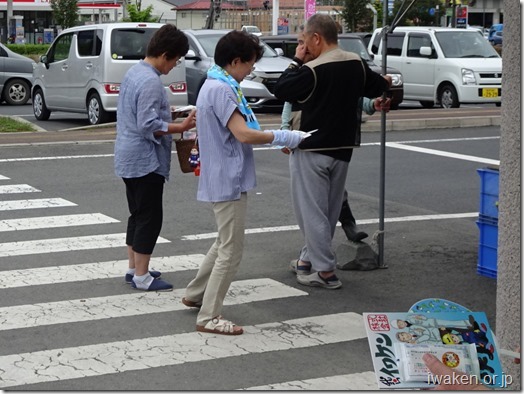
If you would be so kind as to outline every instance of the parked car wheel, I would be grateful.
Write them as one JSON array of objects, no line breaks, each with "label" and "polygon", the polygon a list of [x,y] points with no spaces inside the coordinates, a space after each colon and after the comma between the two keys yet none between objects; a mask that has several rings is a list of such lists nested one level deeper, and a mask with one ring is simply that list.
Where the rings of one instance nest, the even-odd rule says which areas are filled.
[{"label": "parked car wheel", "polygon": [[24,80],[20,79],[12,79],[5,84],[3,96],[6,102],[11,105],[22,105],[26,104],[30,97],[30,87],[28,83]]},{"label": "parked car wheel", "polygon": [[51,113],[46,106],[42,90],[36,89],[34,92],[32,100],[33,109],[34,115],[37,120],[44,120],[44,121],[49,119]]},{"label": "parked car wheel", "polygon": [[423,108],[433,108],[434,106],[434,102],[432,101],[420,101],[420,105],[421,104]]},{"label": "parked car wheel", "polygon": [[110,116],[108,112],[104,110],[100,97],[97,93],[93,93],[89,96],[88,103],[88,120],[91,125],[96,125],[106,123],[110,120]]},{"label": "parked car wheel", "polygon": [[446,84],[440,88],[439,94],[439,98],[440,104],[442,108],[459,108],[460,104],[458,100],[456,89],[450,84]]}]

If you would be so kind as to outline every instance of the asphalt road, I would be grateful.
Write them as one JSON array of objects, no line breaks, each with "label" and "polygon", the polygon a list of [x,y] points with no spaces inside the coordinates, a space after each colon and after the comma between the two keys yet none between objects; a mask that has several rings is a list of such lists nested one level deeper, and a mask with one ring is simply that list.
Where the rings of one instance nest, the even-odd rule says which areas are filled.
[{"label": "asphalt road", "polygon": [[[386,215],[384,260],[388,268],[365,272],[338,270],[344,287],[336,292],[300,286],[287,267],[303,243],[291,208],[287,157],[276,150],[260,148],[255,151],[258,187],[249,194],[245,256],[223,312],[225,317],[245,326],[247,332],[240,338],[220,338],[195,332],[195,311],[182,308],[180,301],[184,289],[213,240],[214,224],[211,207],[195,201],[197,177],[180,173],[174,154],[172,176],[165,189],[163,239],[155,249],[152,267],[161,269],[166,280],[173,282],[176,291],[146,296],[123,283],[126,253],[122,236],[127,216],[123,183],[113,173],[113,141],[108,135],[83,144],[78,138],[93,131],[25,133],[33,138],[49,138],[30,142],[9,142],[6,135],[0,135],[0,232],[0,321],[0,389],[35,390],[145,390],[226,390],[293,386],[311,390],[334,389],[376,389],[368,343],[357,327],[363,312],[405,311],[419,299],[437,297],[451,300],[477,311],[484,311],[495,329],[496,280],[476,274],[479,233],[475,222],[479,206],[479,177],[476,170],[499,160],[499,126],[396,131],[388,134],[386,154]],[[364,133],[362,147],[355,151],[347,180],[350,202],[361,228],[370,234],[369,243],[377,230],[379,182],[379,133]],[[341,229],[336,230],[334,248],[346,243]]]}]

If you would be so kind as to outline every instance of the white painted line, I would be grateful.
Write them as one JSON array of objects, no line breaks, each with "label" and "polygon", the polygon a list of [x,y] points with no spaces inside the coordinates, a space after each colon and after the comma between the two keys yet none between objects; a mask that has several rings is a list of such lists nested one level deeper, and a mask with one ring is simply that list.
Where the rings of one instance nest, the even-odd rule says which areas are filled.
[{"label": "white painted line", "polygon": [[108,216],[98,213],[92,214],[83,214],[71,215],[53,216],[0,220],[0,232],[17,231],[39,229],[53,228],[88,225],[114,223],[118,223],[119,221]]},{"label": "white painted line", "polygon": [[[91,321],[122,317],[170,312],[187,309],[180,301],[185,294],[185,288],[175,290],[170,293],[137,291],[128,285],[132,294],[71,300],[45,303],[4,307],[0,308],[0,331],[69,323]],[[309,295],[307,293],[268,278],[233,282],[224,302],[224,305],[235,305],[273,299]]]},{"label": "white painted line", "polygon": [[344,313],[303,318],[244,327],[244,334],[239,336],[229,336],[195,332],[137,339],[67,348],[0,356],[0,387],[10,387],[30,384],[120,373],[127,371],[134,371],[231,357],[334,344],[359,339],[366,338],[362,316],[355,313]]},{"label": "white painted line", "polygon": [[[0,257],[27,255],[49,253],[71,251],[97,249],[119,247],[125,247],[125,233],[109,234],[65,238],[47,239],[6,243],[0,244]],[[170,243],[167,239],[159,237],[156,243]]]},{"label": "white painted line", "polygon": [[[52,160],[83,159],[113,157],[115,154],[97,154],[95,155],[59,156],[43,157],[16,158],[6,159],[0,159],[0,163],[19,162],[29,161]],[[397,142],[402,144],[407,143],[422,143],[439,142],[462,141],[492,139],[500,139],[500,136],[495,136],[491,137],[469,137],[463,138],[445,139],[402,141]],[[42,143],[38,143],[30,144],[32,143],[14,144],[5,144],[5,146],[28,145],[44,145],[65,144],[69,144],[72,142],[46,142]],[[254,151],[277,150],[281,150],[277,147],[264,145],[254,147]],[[76,143],[89,144],[93,143],[108,142],[107,140],[102,140],[98,141],[94,141],[74,142]],[[375,142],[371,143],[365,143],[361,144],[361,147],[368,146],[373,146],[380,145],[380,142]],[[268,125],[264,127],[267,129],[280,127],[280,125]],[[176,151],[172,151],[172,154],[176,154]],[[4,146],[1,143],[0,146]]]},{"label": "white painted line", "polygon": [[[477,211],[470,213],[446,214],[422,215],[408,216],[404,217],[388,218],[383,219],[386,222],[403,222],[416,221],[433,220],[456,219],[475,217],[479,216]],[[246,229],[244,234],[253,234],[273,232],[292,231],[300,230],[298,225],[288,225],[290,226],[268,227],[252,229]],[[181,237],[181,240],[191,240],[212,239],[217,237],[218,233],[214,232],[215,233],[210,233],[187,235]],[[357,224],[374,224],[379,222],[379,219],[366,219],[362,220],[357,220]],[[340,226],[339,222],[336,226]]]},{"label": "white painted line", "polygon": [[113,157],[115,154],[97,154],[93,155],[61,156],[41,157],[17,158],[5,159],[0,159],[0,163],[20,162],[35,161],[63,160],[72,159],[81,159],[98,158]]},{"label": "white painted line", "polygon": [[284,391],[293,390],[316,391],[323,392],[321,391],[358,390],[378,390],[378,388],[375,373],[371,371],[364,372],[342,375],[338,375],[313,379],[291,381],[247,388],[243,390],[267,391],[272,390]]},{"label": "white painted line", "polygon": [[[0,275],[0,289],[21,287],[39,285],[43,285],[102,279],[121,277],[123,282],[124,276],[128,269],[128,259],[93,263],[47,267],[18,270],[2,271],[2,275]],[[174,272],[198,269],[205,255],[201,254],[158,257],[151,257],[149,268],[163,273]]]},{"label": "white painted line", "polygon": [[42,190],[39,190],[29,185],[25,184],[18,184],[16,185],[1,185],[0,188],[0,194],[9,194],[26,193],[39,192]]},{"label": "white painted line", "polygon": [[444,151],[425,148],[417,147],[406,145],[399,143],[394,143],[390,142],[385,144],[387,147],[400,149],[422,153],[445,157],[474,162],[484,164],[499,165],[501,161],[497,160],[490,159],[467,155],[453,153]]},{"label": "white painted line", "polygon": [[[500,140],[500,136],[489,136],[487,137],[476,137],[458,138],[436,139],[417,140],[395,141],[391,141],[391,143],[406,144],[412,144],[431,143],[454,142],[477,141],[492,140],[496,139]],[[366,143],[362,145],[367,145]]]},{"label": "white painted line", "polygon": [[5,176],[1,175],[0,175],[0,180],[8,180],[11,179]]},{"label": "white painted line", "polygon": [[58,207],[77,206],[77,204],[71,202],[61,198],[47,198],[45,199],[17,200],[7,201],[0,201],[0,211],[17,210],[28,209],[49,208]]}]

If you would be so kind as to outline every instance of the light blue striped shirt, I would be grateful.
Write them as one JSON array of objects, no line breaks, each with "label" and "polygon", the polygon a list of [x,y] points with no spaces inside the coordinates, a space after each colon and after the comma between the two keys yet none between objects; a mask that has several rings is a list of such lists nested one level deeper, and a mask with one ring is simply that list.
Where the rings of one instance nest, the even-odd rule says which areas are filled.
[{"label": "light blue striped shirt", "polygon": [[141,61],[128,70],[121,84],[117,109],[117,130],[114,162],[116,175],[123,178],[135,178],[144,176],[152,172],[162,175],[168,180],[170,171],[172,139],[172,135],[168,134],[156,138],[153,133],[157,131],[167,131],[171,116],[167,94],[160,78],[160,72],[148,63]]},{"label": "light blue striped shirt", "polygon": [[226,126],[233,113],[238,107],[237,98],[231,87],[226,83],[208,78],[200,90],[196,104],[197,108],[196,116],[201,166],[197,195],[198,201],[213,202],[218,202],[238,200],[242,192],[246,192],[256,187],[255,165],[252,145],[239,142]]}]

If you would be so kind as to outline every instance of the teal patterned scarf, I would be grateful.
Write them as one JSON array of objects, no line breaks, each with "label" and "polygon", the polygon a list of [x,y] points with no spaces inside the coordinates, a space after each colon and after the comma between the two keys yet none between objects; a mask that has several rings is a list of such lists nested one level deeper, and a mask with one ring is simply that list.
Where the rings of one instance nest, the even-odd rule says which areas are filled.
[{"label": "teal patterned scarf", "polygon": [[241,113],[244,117],[248,126],[253,129],[260,130],[260,126],[257,120],[255,115],[246,100],[243,94],[239,84],[226,70],[215,64],[207,71],[207,77],[222,81],[226,83],[232,88],[236,95],[237,99],[238,107]]}]

